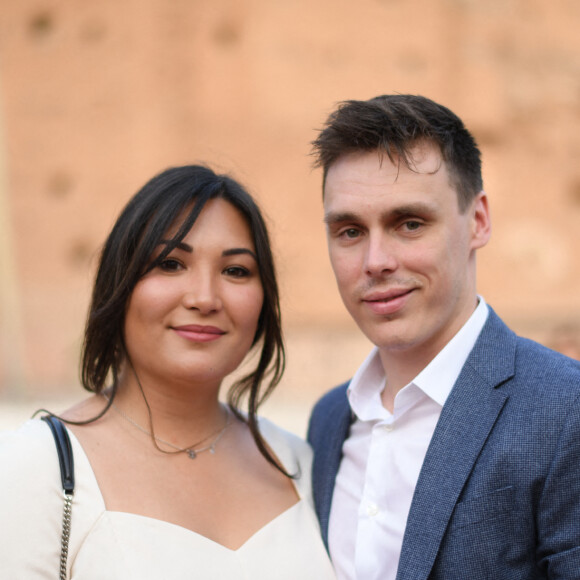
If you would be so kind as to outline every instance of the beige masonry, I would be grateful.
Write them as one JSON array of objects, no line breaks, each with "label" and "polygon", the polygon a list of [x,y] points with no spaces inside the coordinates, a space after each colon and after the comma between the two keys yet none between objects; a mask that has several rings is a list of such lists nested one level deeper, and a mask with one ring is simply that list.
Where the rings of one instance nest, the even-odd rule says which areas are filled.
[{"label": "beige masonry", "polygon": [[580,325],[580,41],[580,8],[576,0],[405,0],[320,1],[302,0],[140,0],[85,2],[78,0],[3,0],[0,7],[0,164],[1,279],[0,284],[0,397],[77,388],[77,361],[96,252],[123,204],[150,176],[169,165],[203,161],[235,175],[257,196],[269,218],[279,269],[290,358],[282,398],[300,393],[311,398],[354,372],[368,346],[343,309],[328,263],[322,220],[320,172],[310,170],[309,143],[336,102],[350,98],[365,99],[386,92],[421,93],[449,106],[467,122],[483,148],[485,183],[491,202],[494,231],[491,244],[479,254],[479,289],[517,331],[551,343],[560,327]]}]

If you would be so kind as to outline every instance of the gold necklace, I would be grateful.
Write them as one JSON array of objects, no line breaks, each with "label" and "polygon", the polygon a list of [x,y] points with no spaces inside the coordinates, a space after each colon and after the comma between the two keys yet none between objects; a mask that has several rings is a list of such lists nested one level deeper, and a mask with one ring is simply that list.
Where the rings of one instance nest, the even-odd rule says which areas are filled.
[{"label": "gold necklace", "polygon": [[[142,432],[153,438],[155,442],[160,442],[176,450],[174,451],[168,451],[161,449],[156,443],[155,447],[160,451],[167,454],[171,454],[186,453],[190,459],[195,459],[201,453],[209,450],[211,454],[215,454],[215,447],[223,436],[231,421],[231,417],[227,407],[225,408],[226,416],[226,421],[224,426],[220,429],[211,433],[202,439],[187,447],[181,448],[155,435],[140,425],[123,411],[117,407],[113,401],[110,401],[112,408],[125,420]],[[207,445],[200,448],[196,447],[216,435],[212,442]],[[104,398],[109,401],[108,397],[103,394]]]}]

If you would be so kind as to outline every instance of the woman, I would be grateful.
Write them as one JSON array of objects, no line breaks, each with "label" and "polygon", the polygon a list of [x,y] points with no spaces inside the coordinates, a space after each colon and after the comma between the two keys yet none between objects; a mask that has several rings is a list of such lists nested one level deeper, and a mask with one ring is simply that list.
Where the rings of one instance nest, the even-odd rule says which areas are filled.
[{"label": "woman", "polygon": [[[169,169],[148,182],[125,207],[103,247],[86,328],[82,364],[82,383],[93,395],[61,415],[71,435],[76,475],[67,576],[84,580],[105,579],[277,578],[322,580],[333,576],[310,503],[310,449],[297,438],[256,417],[257,407],[280,380],[284,365],[277,286],[267,232],[258,207],[239,184],[200,165]],[[30,420],[16,433],[4,436],[0,444],[1,484],[0,517],[6,531],[0,546],[0,566],[5,578],[58,578],[62,508],[63,499],[54,443],[45,421]],[[253,367],[230,386],[227,406],[220,403],[218,396],[223,379],[237,369],[254,346]],[[243,397],[248,397],[247,412],[239,411]]]}]

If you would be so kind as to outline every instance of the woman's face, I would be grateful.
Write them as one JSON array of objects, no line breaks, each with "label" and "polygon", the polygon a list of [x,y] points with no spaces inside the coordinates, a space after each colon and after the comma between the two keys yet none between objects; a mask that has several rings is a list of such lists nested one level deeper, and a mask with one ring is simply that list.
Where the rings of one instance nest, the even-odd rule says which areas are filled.
[{"label": "woman's face", "polygon": [[[252,237],[246,221],[236,208],[223,199],[213,199],[206,204],[192,228],[177,247],[156,267],[140,279],[133,291],[129,301],[125,321],[125,342],[129,357],[139,379],[144,383],[151,381],[167,382],[174,380],[211,386],[219,384],[223,378],[237,368],[251,347],[256,332],[264,296]],[[182,221],[178,221],[167,233],[166,240],[171,239]],[[157,249],[153,259],[165,248],[163,242]]]}]

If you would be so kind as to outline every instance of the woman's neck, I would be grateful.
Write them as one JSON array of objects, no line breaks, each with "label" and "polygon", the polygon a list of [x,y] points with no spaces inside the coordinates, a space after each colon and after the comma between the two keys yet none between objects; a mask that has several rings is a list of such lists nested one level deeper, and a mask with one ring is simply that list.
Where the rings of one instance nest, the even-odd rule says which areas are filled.
[{"label": "woman's neck", "polygon": [[[155,436],[178,446],[183,447],[203,438],[219,429],[225,423],[226,411],[219,401],[219,385],[212,386],[161,384],[148,378],[138,379],[130,368],[120,376],[114,402],[114,408],[122,418],[129,419],[148,432],[153,431]],[[103,395],[110,397],[112,392],[108,389]]]}]

